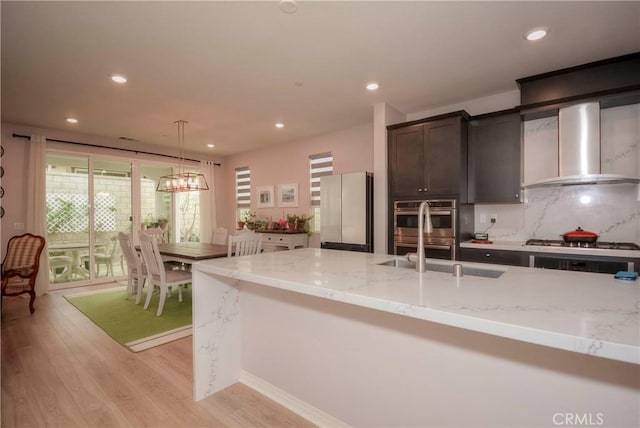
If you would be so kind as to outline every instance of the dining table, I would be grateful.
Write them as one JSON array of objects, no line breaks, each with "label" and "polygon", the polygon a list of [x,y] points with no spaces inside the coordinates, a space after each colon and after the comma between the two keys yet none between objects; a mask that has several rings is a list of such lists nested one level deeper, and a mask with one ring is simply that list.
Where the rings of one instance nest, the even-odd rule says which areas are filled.
[{"label": "dining table", "polygon": [[172,261],[190,264],[202,260],[224,257],[226,257],[228,248],[227,245],[197,242],[183,242],[179,243],[158,243],[158,249],[164,261]]},{"label": "dining table", "polygon": [[[82,278],[88,278],[90,274],[89,270],[82,265],[80,259],[80,253],[88,251],[90,246],[88,242],[57,242],[48,244],[48,251],[51,252],[71,253],[71,274]],[[93,244],[96,251],[108,245],[107,243],[97,242]]]}]

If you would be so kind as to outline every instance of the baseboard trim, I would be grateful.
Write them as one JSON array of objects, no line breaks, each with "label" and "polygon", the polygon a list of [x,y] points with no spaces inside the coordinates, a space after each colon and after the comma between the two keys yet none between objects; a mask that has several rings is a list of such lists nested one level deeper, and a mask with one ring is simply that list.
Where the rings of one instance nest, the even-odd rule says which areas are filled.
[{"label": "baseboard trim", "polygon": [[329,427],[334,428],[341,427],[346,428],[350,426],[347,424],[304,401],[284,391],[256,376],[243,370],[242,369],[238,381],[255,390],[304,418],[320,427]]},{"label": "baseboard trim", "polygon": [[168,331],[151,336],[126,343],[125,346],[129,348],[133,352],[139,352],[176,340],[193,335],[192,334],[192,325],[181,327]]}]

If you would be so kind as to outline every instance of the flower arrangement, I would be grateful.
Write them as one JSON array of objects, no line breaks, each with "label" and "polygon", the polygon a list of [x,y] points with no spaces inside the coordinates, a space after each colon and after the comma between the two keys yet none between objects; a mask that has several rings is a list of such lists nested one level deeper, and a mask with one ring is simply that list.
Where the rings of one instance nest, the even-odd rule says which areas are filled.
[{"label": "flower arrangement", "polygon": [[254,212],[248,211],[244,211],[239,220],[245,223],[248,223],[255,220],[257,214]]},{"label": "flower arrangement", "polygon": [[246,223],[247,224],[248,229],[250,224],[252,228],[256,217],[256,212],[246,211],[242,213],[242,214],[237,222],[238,229],[243,229]]},{"label": "flower arrangement", "polygon": [[[248,211],[244,211],[240,218],[240,222],[244,223],[248,229],[253,230],[256,228],[256,216],[257,216],[256,212]],[[240,226],[240,224],[237,225]]]}]

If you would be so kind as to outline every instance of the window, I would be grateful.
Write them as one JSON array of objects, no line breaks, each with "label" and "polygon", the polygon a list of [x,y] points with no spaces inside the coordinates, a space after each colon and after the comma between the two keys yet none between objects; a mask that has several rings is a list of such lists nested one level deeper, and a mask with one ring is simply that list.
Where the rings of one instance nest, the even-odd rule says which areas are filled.
[{"label": "window", "polygon": [[331,153],[322,153],[309,156],[310,182],[310,190],[311,214],[313,217],[312,232],[320,232],[320,202],[321,198],[320,189],[320,180],[322,176],[328,176],[333,174],[333,157]]},{"label": "window", "polygon": [[243,213],[251,210],[251,172],[249,167],[240,167],[235,169],[236,179],[236,197],[237,219],[240,219]]}]

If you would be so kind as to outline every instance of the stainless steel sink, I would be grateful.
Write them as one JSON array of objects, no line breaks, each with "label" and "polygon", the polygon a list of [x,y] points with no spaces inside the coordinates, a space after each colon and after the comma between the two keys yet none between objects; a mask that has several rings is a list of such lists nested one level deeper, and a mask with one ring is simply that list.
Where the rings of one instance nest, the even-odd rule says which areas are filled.
[{"label": "stainless steel sink", "polygon": [[377,263],[382,266],[387,266],[399,268],[411,268],[415,269],[415,263],[404,259],[395,259],[380,263]]},{"label": "stainless steel sink", "polygon": [[[500,270],[472,267],[463,264],[463,275],[484,277],[487,278],[498,278],[505,272]],[[387,266],[397,268],[415,269],[415,263],[404,259],[393,259],[377,264],[383,266]],[[427,271],[434,271],[452,274],[453,272],[453,265],[431,263],[427,262]]]}]

